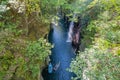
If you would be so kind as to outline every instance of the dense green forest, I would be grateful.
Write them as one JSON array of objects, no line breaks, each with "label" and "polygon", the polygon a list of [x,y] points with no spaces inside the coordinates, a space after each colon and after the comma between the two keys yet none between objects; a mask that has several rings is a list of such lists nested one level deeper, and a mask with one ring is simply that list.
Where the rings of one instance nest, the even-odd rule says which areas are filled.
[{"label": "dense green forest", "polygon": [[[51,55],[51,50],[54,46],[48,42],[48,34],[50,30],[50,25],[53,20],[53,19],[57,20],[59,19],[58,14],[62,15],[61,16],[61,17],[65,16],[70,19],[67,21],[71,21],[78,22],[80,23],[82,28],[81,27],[80,31],[82,38],[80,38],[79,52],[76,56],[76,58],[72,61],[69,69],[66,69],[70,72],[76,73],[76,77],[75,77],[70,80],[80,80],[78,79],[85,80],[120,80],[120,0],[0,0],[0,80],[43,80],[41,73],[44,68],[48,65],[49,59],[49,55]],[[74,19],[70,17],[75,14],[78,16]],[[78,21],[78,17],[80,17],[82,21]]]}]

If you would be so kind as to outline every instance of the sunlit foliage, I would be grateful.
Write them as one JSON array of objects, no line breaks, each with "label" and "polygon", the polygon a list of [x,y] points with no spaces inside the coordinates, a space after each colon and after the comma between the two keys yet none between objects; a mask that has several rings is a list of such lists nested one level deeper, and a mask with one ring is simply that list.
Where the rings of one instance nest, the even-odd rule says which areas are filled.
[{"label": "sunlit foliage", "polygon": [[[76,59],[72,61],[71,66],[71,67],[70,71],[74,72],[77,76],[78,77],[74,78],[75,80],[79,79],[86,80],[119,80],[120,78],[120,58],[120,36],[119,38],[120,32],[120,22],[119,18],[120,14],[120,4],[117,3],[120,1],[120,0],[98,0],[100,1],[95,0],[93,1],[97,1],[95,5],[95,6],[99,7],[99,13],[97,13],[97,17],[95,18],[91,17],[90,22],[87,27],[83,29],[84,34],[83,32],[84,39],[83,37],[82,43],[84,43],[87,48],[82,52],[80,52]],[[91,13],[90,15],[92,15]],[[94,6],[93,7],[94,9]]]}]

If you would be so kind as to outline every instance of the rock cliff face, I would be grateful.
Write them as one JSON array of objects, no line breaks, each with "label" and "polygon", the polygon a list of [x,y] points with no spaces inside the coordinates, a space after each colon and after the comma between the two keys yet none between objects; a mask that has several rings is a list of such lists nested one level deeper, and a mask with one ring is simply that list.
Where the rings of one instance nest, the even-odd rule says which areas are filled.
[{"label": "rock cliff face", "polygon": [[73,29],[73,34],[72,38],[73,36],[72,40],[72,44],[73,48],[77,54],[78,49],[79,51],[80,39],[80,27],[79,26],[75,26]]},{"label": "rock cliff face", "polygon": [[39,39],[40,37],[44,37],[47,38],[47,35],[49,31],[49,28],[44,25],[38,25],[40,24],[36,25],[38,24],[32,24],[29,26],[28,33],[29,38],[34,39],[32,40]]},{"label": "rock cliff face", "polygon": [[3,11],[9,12],[9,14],[12,14],[14,16],[11,21],[15,23],[16,23],[16,19],[19,23],[18,28],[23,30],[23,35],[21,36],[25,36],[26,38],[26,36],[32,40],[35,40],[41,38],[39,37],[44,37],[47,33],[48,35],[49,29],[49,27],[46,27],[49,25],[44,24],[40,18],[39,20],[40,16],[38,16],[39,14],[37,11],[33,12],[27,12],[25,1],[13,0],[8,0],[8,3],[5,5],[0,5],[0,9]]}]

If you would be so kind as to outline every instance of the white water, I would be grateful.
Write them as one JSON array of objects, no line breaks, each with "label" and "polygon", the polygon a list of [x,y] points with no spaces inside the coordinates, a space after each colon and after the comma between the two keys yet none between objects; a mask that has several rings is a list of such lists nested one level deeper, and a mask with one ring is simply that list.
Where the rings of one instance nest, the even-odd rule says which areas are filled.
[{"label": "white water", "polygon": [[[72,42],[73,29],[74,25],[74,21],[71,21],[70,24],[68,33],[68,37],[66,41],[67,42]],[[75,14],[74,13],[73,18],[75,18]]]},{"label": "white water", "polygon": [[72,38],[73,32],[74,22],[72,20],[69,27],[68,37],[66,42],[72,42]]}]

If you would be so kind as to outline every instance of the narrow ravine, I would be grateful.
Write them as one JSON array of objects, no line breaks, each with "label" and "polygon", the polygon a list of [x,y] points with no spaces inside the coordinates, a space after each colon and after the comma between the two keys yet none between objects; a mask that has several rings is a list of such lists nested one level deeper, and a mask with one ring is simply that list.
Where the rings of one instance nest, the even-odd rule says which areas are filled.
[{"label": "narrow ravine", "polygon": [[54,48],[52,50],[52,55],[50,56],[51,62],[53,66],[53,68],[56,64],[60,64],[57,70],[52,72],[53,73],[48,73],[48,68],[44,69],[43,74],[44,80],[71,80],[71,77],[75,76],[74,75],[74,74],[67,71],[66,69],[69,68],[72,58],[75,58],[75,54],[72,48],[71,42],[66,42],[66,41],[68,37],[68,28],[67,26],[63,26],[65,25],[64,22],[66,21],[62,20],[61,20],[57,23],[59,24],[54,24],[52,25],[53,29],[53,30],[50,31],[49,36],[49,40],[53,45],[54,43]]}]

